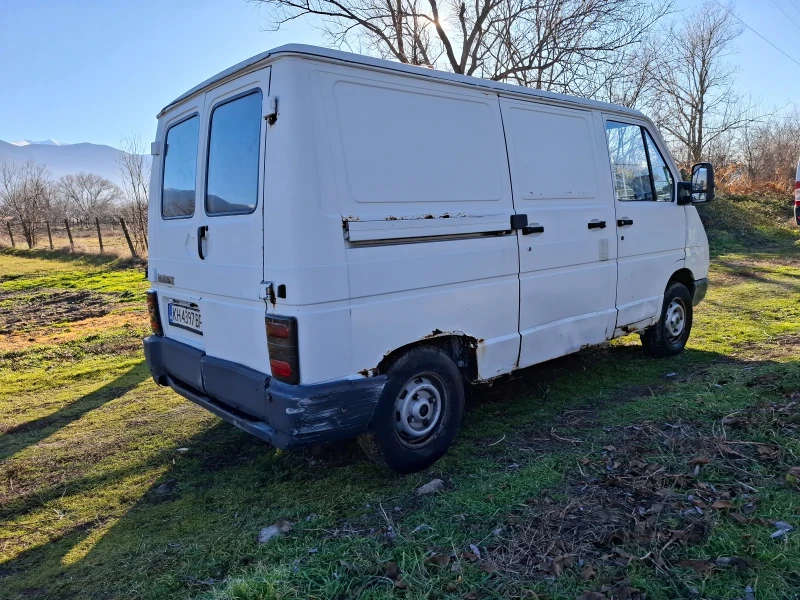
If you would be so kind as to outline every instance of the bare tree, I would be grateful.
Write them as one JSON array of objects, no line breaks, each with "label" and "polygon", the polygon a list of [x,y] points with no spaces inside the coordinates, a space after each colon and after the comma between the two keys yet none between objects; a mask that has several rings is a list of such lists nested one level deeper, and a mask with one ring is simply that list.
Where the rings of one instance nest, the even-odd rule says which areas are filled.
[{"label": "bare tree", "polygon": [[20,221],[25,239],[29,247],[35,247],[37,240],[36,223],[45,219],[50,209],[50,196],[52,189],[49,172],[45,166],[31,161],[23,163],[14,163],[4,161],[0,163],[0,211]]},{"label": "bare tree", "polygon": [[752,184],[770,184],[779,190],[787,191],[794,187],[797,161],[800,156],[800,107],[793,110],[781,115],[775,115],[764,121],[746,129],[742,138],[741,149],[742,159],[746,168],[747,179]]},{"label": "bare tree", "polygon": [[150,164],[144,152],[145,148],[140,136],[136,134],[122,137],[117,159],[123,184],[123,197],[120,209],[122,216],[128,224],[136,246],[141,250],[146,250],[148,246],[147,233],[147,223],[150,175],[151,173]]},{"label": "bare tree", "polygon": [[475,0],[471,2],[452,0],[253,0],[268,6],[270,26],[276,29],[287,22],[304,17],[316,18],[331,45],[350,48],[355,44],[363,51],[404,62],[533,87],[582,95],[592,95],[605,86],[605,76],[616,77],[620,56],[637,48],[656,23],[671,9],[672,0]]},{"label": "bare tree", "polygon": [[58,189],[68,204],[70,213],[76,218],[85,223],[90,222],[93,218],[106,216],[110,211],[111,207],[121,196],[121,191],[116,185],[104,177],[91,173],[81,173],[62,176],[58,182]]},{"label": "bare tree", "polygon": [[673,24],[662,50],[668,57],[653,80],[656,84],[653,111],[657,124],[673,138],[679,158],[689,164],[708,158],[712,149],[724,155],[733,141],[732,135],[757,119],[754,106],[737,92],[735,86],[736,67],[727,60],[734,50],[734,40],[742,33],[742,27],[734,16],[732,4],[723,5],[713,0],[709,0]]},{"label": "bare tree", "polygon": [[646,111],[652,104],[657,87],[656,80],[663,67],[665,59],[662,49],[664,41],[663,36],[652,33],[646,35],[634,46],[622,49],[617,54],[614,61],[603,65],[598,65],[599,72],[594,78],[596,89],[585,89],[585,96],[608,102]]}]

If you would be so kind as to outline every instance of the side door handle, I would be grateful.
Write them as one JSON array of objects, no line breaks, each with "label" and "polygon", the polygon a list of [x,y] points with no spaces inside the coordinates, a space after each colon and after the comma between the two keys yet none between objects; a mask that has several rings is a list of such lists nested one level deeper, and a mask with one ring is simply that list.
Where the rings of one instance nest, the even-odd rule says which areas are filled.
[{"label": "side door handle", "polygon": [[633,225],[633,220],[631,219],[618,219],[616,224],[620,227]]},{"label": "side door handle", "polygon": [[606,221],[593,221],[588,223],[588,229],[599,229],[606,228]]},{"label": "side door handle", "polygon": [[197,246],[198,254],[201,260],[204,260],[205,258],[203,251],[203,239],[205,238],[208,231],[208,225],[198,226],[197,235]]},{"label": "side door handle", "polygon": [[527,235],[537,233],[544,233],[544,227],[540,225],[533,225],[531,226],[526,226],[522,228],[522,235]]}]

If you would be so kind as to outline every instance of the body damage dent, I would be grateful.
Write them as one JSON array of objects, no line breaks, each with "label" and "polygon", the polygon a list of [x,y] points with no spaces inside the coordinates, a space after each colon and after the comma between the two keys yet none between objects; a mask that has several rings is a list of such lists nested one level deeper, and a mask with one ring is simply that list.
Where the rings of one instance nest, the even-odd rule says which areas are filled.
[{"label": "body damage dent", "polygon": [[289,434],[305,445],[331,440],[331,435],[342,438],[365,432],[384,387],[386,377],[372,377],[368,382],[358,380],[337,382],[314,390],[315,386],[293,386],[272,384],[268,397],[268,402],[276,402],[282,410],[275,411],[275,418],[271,424],[279,430]]}]

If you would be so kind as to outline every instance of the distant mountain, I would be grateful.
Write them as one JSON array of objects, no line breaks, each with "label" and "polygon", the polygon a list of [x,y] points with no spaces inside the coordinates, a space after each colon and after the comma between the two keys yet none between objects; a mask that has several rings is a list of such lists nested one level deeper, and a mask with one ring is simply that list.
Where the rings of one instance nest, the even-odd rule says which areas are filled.
[{"label": "distant mountain", "polygon": [[[32,160],[39,164],[46,165],[55,178],[84,171],[100,175],[119,185],[122,184],[117,161],[118,150],[110,146],[87,143],[67,144],[53,140],[38,141],[24,140],[13,142],[7,142],[0,140],[0,161],[21,162]],[[147,154],[146,159],[150,162],[151,157]]]},{"label": "distant mountain", "polygon": [[59,146],[70,145],[51,139],[42,141],[22,140],[14,142],[9,142],[13,145],[17,146],[38,145],[48,145]]}]

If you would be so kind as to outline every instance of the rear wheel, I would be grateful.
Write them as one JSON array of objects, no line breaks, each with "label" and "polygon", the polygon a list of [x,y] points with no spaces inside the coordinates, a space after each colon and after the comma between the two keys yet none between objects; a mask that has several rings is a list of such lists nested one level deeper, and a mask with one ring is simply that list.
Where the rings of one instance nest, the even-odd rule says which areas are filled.
[{"label": "rear wheel", "polygon": [[452,360],[441,350],[429,347],[411,349],[393,363],[387,371],[387,381],[375,411],[372,432],[359,437],[359,444],[370,459],[393,470],[404,473],[416,472],[429,466],[444,455],[454,440],[463,418],[464,406],[464,386],[461,374]]},{"label": "rear wheel", "polygon": [[646,330],[641,336],[643,346],[646,352],[652,356],[659,357],[671,356],[677,354],[683,350],[689,338],[692,326],[693,310],[691,296],[686,286],[678,282],[674,282],[668,286],[665,294],[660,318],[658,322]]}]

